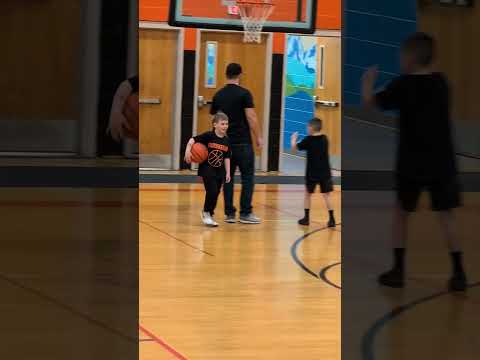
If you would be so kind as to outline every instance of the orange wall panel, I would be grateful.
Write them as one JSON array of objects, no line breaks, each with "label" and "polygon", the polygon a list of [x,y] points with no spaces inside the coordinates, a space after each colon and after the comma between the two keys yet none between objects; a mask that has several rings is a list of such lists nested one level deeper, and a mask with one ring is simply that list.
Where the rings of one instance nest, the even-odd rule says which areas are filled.
[{"label": "orange wall panel", "polygon": [[170,0],[139,0],[139,19],[142,21],[159,21],[163,22],[168,21],[168,17],[169,7]]},{"label": "orange wall panel", "polygon": [[341,21],[342,13],[341,0],[320,0],[318,5],[317,14],[316,28],[323,30],[341,30]]},{"label": "orange wall panel", "polygon": [[[327,30],[339,30],[341,27],[341,0],[320,0],[318,5],[317,22],[317,28]],[[169,0],[140,0],[139,6],[140,10],[140,20],[147,21],[167,21],[168,19]],[[221,0],[198,0],[202,5],[200,9],[205,9],[210,16],[217,10],[222,12],[216,16],[225,16],[225,8],[222,6],[218,6]],[[292,10],[292,14],[296,13]]]}]

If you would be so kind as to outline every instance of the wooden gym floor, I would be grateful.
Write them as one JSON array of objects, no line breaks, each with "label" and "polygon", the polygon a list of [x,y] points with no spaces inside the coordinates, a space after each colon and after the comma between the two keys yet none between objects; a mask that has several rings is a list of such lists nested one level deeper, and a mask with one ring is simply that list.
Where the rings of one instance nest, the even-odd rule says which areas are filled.
[{"label": "wooden gym floor", "polygon": [[[307,359],[304,354],[309,354],[308,359],[340,360],[340,292],[337,287],[340,283],[340,266],[328,268],[327,278],[331,285],[318,279],[321,269],[339,262],[341,253],[340,242],[341,225],[335,230],[316,230],[324,227],[328,215],[319,196],[315,198],[312,216],[315,222],[308,228],[299,227],[296,222],[303,211],[303,185],[257,185],[254,200],[255,211],[263,220],[262,225],[221,224],[216,230],[202,226],[199,218],[204,194],[201,186],[197,184],[142,185],[140,192],[140,331],[141,335],[140,360],[180,359],[207,360],[266,359]],[[340,191],[334,194],[337,222],[341,222],[340,205]],[[223,200],[219,200],[217,219],[222,219]]]},{"label": "wooden gym floor", "polygon": [[[458,212],[459,225],[458,232],[464,243],[470,288],[466,294],[456,295],[445,291],[451,265],[434,214],[423,209],[428,204],[424,196],[420,210],[413,218],[410,230],[411,244],[408,259],[408,284],[405,290],[379,288],[375,281],[376,275],[390,265],[389,239],[391,230],[391,210],[394,198],[392,191],[354,192],[334,193],[337,221],[341,222],[340,199],[349,225],[342,237],[342,225],[334,230],[322,230],[326,216],[320,196],[314,200],[313,216],[315,223],[305,230],[295,223],[302,213],[303,185],[259,185],[254,197],[255,211],[265,220],[261,225],[253,226],[221,224],[218,229],[207,229],[200,224],[199,217],[203,199],[202,187],[196,184],[151,184],[140,188],[140,359],[236,360],[241,359],[363,360],[384,359],[407,360],[419,358],[469,360],[476,359],[480,348],[480,338],[476,329],[480,299],[480,267],[477,260],[480,250],[477,233],[479,193],[464,193],[464,206]],[[348,256],[341,280],[340,267],[341,247]],[[217,218],[221,219],[223,205],[221,200]],[[341,298],[340,283],[348,289]],[[341,330],[341,315],[348,326]],[[341,313],[341,299],[344,305]]]},{"label": "wooden gym floor", "polygon": [[[464,206],[458,211],[459,233],[465,245],[470,288],[466,295],[455,295],[444,292],[450,266],[442,236],[431,212],[421,211],[412,219],[407,290],[378,289],[374,277],[390,263],[387,239],[390,231],[389,214],[393,197],[390,192],[342,192],[343,221],[349,222],[347,229],[321,230],[326,217],[319,197],[315,200],[314,223],[307,229],[300,229],[295,223],[302,210],[303,187],[295,185],[260,185],[255,196],[256,212],[265,219],[260,226],[222,225],[217,229],[205,229],[198,218],[202,202],[201,186],[194,184],[142,185],[140,193],[140,329],[128,338],[140,337],[140,359],[305,359],[340,360],[340,237],[344,254],[350,255],[343,265],[343,304],[342,315],[347,326],[342,329],[343,359],[441,359],[471,360],[479,358],[480,340],[478,333],[478,305],[480,301],[480,275],[478,229],[480,193],[464,193]],[[119,311],[129,304],[136,288],[135,270],[127,267],[137,259],[127,259],[120,247],[131,248],[131,235],[139,228],[125,228],[137,214],[135,189],[8,189],[0,189],[0,213],[3,219],[0,277],[4,315],[0,331],[11,334],[22,328],[30,338],[29,347],[9,336],[2,353],[9,358],[57,358],[84,359],[89,356],[81,347],[76,349],[57,347],[55,353],[47,353],[58,344],[72,342],[88,333],[99,352],[112,355],[111,343],[118,343],[118,333],[98,324],[110,324],[115,330]],[[91,288],[73,278],[79,267],[91,276]],[[126,340],[124,346],[118,347],[118,360],[131,348]],[[119,264],[126,264],[124,277],[118,278]],[[334,205],[340,208],[340,195],[337,191]],[[106,298],[98,297],[107,291],[110,295]],[[66,327],[76,322],[75,329]],[[127,335],[130,328],[120,330]],[[125,288],[117,283],[132,285]],[[65,319],[64,327],[58,319]]]}]

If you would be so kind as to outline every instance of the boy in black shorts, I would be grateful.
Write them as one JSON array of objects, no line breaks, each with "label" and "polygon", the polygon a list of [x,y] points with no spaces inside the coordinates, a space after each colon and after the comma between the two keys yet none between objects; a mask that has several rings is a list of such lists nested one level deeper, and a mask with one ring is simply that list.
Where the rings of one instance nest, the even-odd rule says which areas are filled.
[{"label": "boy in black shorts", "polygon": [[448,241],[453,269],[449,284],[449,290],[462,291],[466,290],[466,278],[462,262],[462,250],[454,229],[453,209],[460,206],[460,193],[457,178],[457,170],[450,121],[450,109],[449,88],[445,75],[431,71],[431,66],[434,59],[435,46],[433,38],[424,33],[415,33],[403,43],[401,51],[401,63],[403,75],[396,78],[381,92],[374,94],[374,88],[377,77],[377,68],[371,68],[364,75],[362,89],[363,100],[367,107],[376,106],[383,110],[399,110],[399,123],[400,129],[396,168],[397,196],[397,206],[394,217],[393,238],[393,248],[394,264],[393,269],[381,275],[378,280],[381,285],[392,287],[403,287],[405,278],[404,263],[407,227],[407,221],[410,213],[415,211],[420,194],[425,188],[430,194],[432,209],[438,212],[441,226]]},{"label": "boy in black shorts", "polygon": [[294,153],[298,150],[307,151],[306,183],[305,202],[305,216],[297,222],[301,225],[309,225],[310,219],[311,196],[314,192],[317,185],[319,186],[329,212],[329,216],[328,227],[335,227],[336,225],[331,197],[331,192],[333,192],[333,186],[329,158],[328,143],[328,139],[325,135],[321,133],[322,127],[322,122],[319,118],[314,118],[308,122],[308,136],[297,144],[298,136],[298,132],[291,135],[291,148]]},{"label": "boy in black shorts", "polygon": [[230,169],[231,147],[230,142],[227,136],[228,122],[228,118],[226,114],[219,112],[213,116],[213,130],[201,134],[190,139],[187,145],[185,155],[185,161],[191,164],[191,149],[194,143],[198,142],[206,146],[208,150],[208,156],[207,160],[200,164],[198,170],[198,175],[202,177],[206,193],[202,216],[202,220],[205,225],[213,227],[219,226],[213,217],[219,195],[224,182],[230,183]]}]

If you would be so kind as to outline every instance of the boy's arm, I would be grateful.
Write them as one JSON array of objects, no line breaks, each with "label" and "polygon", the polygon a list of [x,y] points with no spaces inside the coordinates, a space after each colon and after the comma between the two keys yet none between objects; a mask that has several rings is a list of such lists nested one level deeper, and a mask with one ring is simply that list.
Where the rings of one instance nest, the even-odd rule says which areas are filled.
[{"label": "boy's arm", "polygon": [[367,109],[372,109],[376,107],[383,111],[394,110],[398,110],[401,105],[402,98],[404,97],[406,91],[404,84],[404,77],[400,76],[394,79],[388,84],[384,90],[376,93],[374,89],[378,74],[378,69],[376,66],[367,70],[362,79],[362,98],[364,105]]},{"label": "boy's arm", "polygon": [[188,142],[186,147],[185,154],[185,160],[189,165],[191,162],[191,149],[194,143],[195,143],[195,139],[193,138],[191,138]]},{"label": "boy's arm", "polygon": [[292,153],[296,153],[298,149],[297,144],[298,136],[298,132],[296,132],[291,135],[290,143],[291,141],[291,149]]},{"label": "boy's arm", "polygon": [[126,80],[121,83],[117,89],[113,99],[110,115],[109,122],[107,129],[107,134],[110,133],[113,138],[117,141],[123,138],[123,127],[128,128],[126,129],[131,130],[128,122],[123,114],[123,108],[128,97],[132,92],[133,90],[129,80]]},{"label": "boy's arm", "polygon": [[231,181],[230,168],[230,158],[227,158],[226,157],[224,165],[225,163],[226,177],[226,183],[229,183]]},{"label": "boy's arm", "polygon": [[379,67],[375,66],[368,69],[364,74],[362,78],[362,88],[361,90],[363,103],[366,108],[372,108],[376,107],[376,98],[374,90],[375,84],[378,77],[378,68]]}]

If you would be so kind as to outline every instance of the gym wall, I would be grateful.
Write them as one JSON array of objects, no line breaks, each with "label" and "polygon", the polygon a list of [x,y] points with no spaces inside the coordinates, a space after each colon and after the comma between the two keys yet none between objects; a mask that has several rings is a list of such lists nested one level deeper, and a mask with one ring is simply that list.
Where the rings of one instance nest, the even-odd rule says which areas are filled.
[{"label": "gym wall", "polygon": [[418,28],[434,35],[437,41],[437,62],[434,68],[447,74],[452,88],[452,95],[453,107],[452,116],[455,121],[458,140],[457,145],[459,151],[473,155],[480,156],[480,144],[478,140],[480,132],[480,105],[478,98],[480,79],[480,50],[478,44],[480,33],[480,9],[479,5],[472,7],[453,7],[436,4],[426,4],[418,7]]},{"label": "gym wall", "polygon": [[416,0],[391,1],[377,0],[366,1],[360,0],[345,0],[343,13],[344,19],[343,34],[343,85],[344,89],[343,94],[344,105],[360,105],[360,78],[367,67],[378,64],[381,73],[379,83],[385,83],[399,73],[399,47],[404,38],[416,30]]},{"label": "gym wall", "polygon": [[[283,77],[285,40],[285,34],[275,32],[273,40],[272,74],[276,75],[272,77],[270,106],[269,139],[268,170],[273,171],[278,170],[278,164],[280,140],[280,131]],[[186,28],[184,35],[184,52],[182,118],[182,129],[181,152],[190,137],[192,128],[194,103],[193,94],[194,89],[190,85],[194,83],[195,75],[197,29]],[[317,20],[317,29],[322,30],[341,30],[341,0],[320,1],[322,5],[318,7]],[[140,21],[166,22],[168,20],[169,0],[140,0],[139,7]],[[205,1],[202,1],[202,8],[206,8]],[[206,0],[218,3],[219,0]],[[296,13],[294,8],[291,13]]]}]

